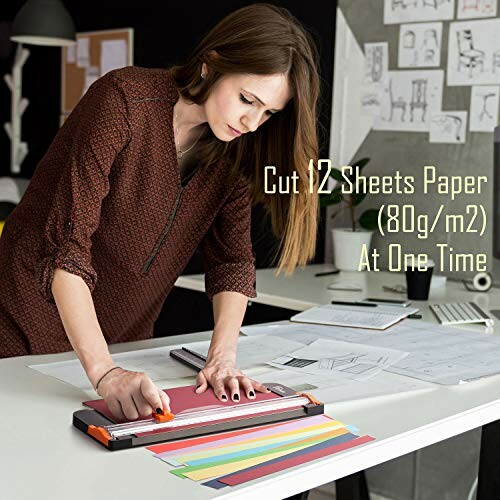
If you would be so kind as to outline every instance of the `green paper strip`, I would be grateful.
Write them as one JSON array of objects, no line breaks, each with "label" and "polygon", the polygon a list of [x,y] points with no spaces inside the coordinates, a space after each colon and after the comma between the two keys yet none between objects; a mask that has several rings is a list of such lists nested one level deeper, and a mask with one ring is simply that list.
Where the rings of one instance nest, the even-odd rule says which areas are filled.
[{"label": "green paper strip", "polygon": [[[178,469],[171,470],[170,472],[175,475],[180,477],[187,473],[200,470],[240,461],[243,459],[246,460],[277,453],[278,452],[292,450],[296,451],[333,438],[338,436],[333,437],[330,435],[324,437],[324,433],[315,439],[303,444],[294,443],[289,445],[275,448],[266,451],[244,456],[245,457],[236,457],[207,464],[203,464],[196,466],[189,466]],[[333,431],[329,431],[328,435]],[[347,429],[345,433],[348,433]]]}]

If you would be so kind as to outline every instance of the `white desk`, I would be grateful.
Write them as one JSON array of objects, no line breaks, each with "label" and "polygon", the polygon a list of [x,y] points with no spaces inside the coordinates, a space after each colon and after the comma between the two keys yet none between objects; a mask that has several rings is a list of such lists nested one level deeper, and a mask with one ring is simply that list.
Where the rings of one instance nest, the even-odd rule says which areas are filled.
[{"label": "white desk", "polygon": [[[265,269],[257,270],[257,296],[252,302],[302,311],[314,306],[328,303],[332,300],[360,300],[366,297],[371,297],[397,299],[406,299],[406,295],[383,291],[382,285],[406,284],[404,274],[385,272],[343,272],[339,274],[320,277],[315,277],[314,273],[325,272],[333,268],[328,264],[316,264],[297,269],[293,275],[286,277],[282,274],[276,278],[274,269]],[[488,309],[495,309],[500,308],[500,289],[493,287],[489,293],[468,292],[461,282],[448,281],[446,286],[431,289],[428,301],[412,301],[412,305],[420,307],[424,320],[435,322],[435,317],[428,307],[428,302],[435,303],[476,301],[479,306]],[[180,276],[174,286],[204,292],[204,274]],[[328,284],[337,281],[349,282],[359,284],[363,291],[359,292],[351,291],[330,290],[326,288]]]},{"label": "white desk", "polygon": [[[212,490],[186,479],[179,479],[168,472],[169,467],[144,449],[109,452],[74,428],[71,423],[72,414],[88,396],[84,392],[30,369],[25,365],[73,358],[72,352],[53,355],[0,359],[0,422],[3,433],[0,451],[0,490],[2,498],[19,500],[30,499],[59,499],[118,498],[122,500],[142,498],[163,500],[173,494],[186,500],[218,497],[231,498],[283,498],[351,474],[477,427],[500,417],[500,375],[458,387],[441,386],[425,391],[388,396],[326,406],[326,412],[345,422],[358,426],[362,432],[377,437],[376,441],[352,450],[233,488]],[[151,340],[111,346],[112,353],[210,338],[210,332]],[[500,305],[500,293],[494,291],[488,298]],[[327,285],[331,277],[314,279]],[[300,290],[289,290],[298,300]],[[263,280],[258,278],[258,286],[262,286]]]}]

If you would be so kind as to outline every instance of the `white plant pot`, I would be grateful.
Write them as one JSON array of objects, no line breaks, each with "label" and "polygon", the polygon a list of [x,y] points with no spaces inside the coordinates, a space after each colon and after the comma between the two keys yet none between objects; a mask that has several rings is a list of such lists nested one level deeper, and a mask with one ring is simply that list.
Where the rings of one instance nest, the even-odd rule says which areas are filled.
[{"label": "white plant pot", "polygon": [[[369,254],[371,240],[373,232],[361,228],[353,232],[351,228],[333,228],[332,232],[334,263],[337,268],[342,271],[358,271],[361,256],[362,256],[363,245],[366,245],[366,250]],[[362,270],[367,269],[364,266]]]}]

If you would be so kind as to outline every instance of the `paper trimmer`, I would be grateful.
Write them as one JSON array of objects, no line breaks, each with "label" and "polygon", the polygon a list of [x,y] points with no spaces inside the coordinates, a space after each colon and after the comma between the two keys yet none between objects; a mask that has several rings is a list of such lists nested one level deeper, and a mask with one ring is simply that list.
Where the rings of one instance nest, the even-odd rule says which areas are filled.
[{"label": "paper trimmer", "polygon": [[73,425],[112,451],[214,433],[290,420],[324,413],[324,405],[308,394],[297,392],[280,384],[264,384],[270,389],[270,393],[256,393],[256,400],[247,399],[242,393],[240,402],[221,403],[210,390],[207,394],[198,395],[194,393],[194,386],[181,387],[166,391],[170,398],[173,413],[153,414],[151,418],[121,423],[114,422],[110,413],[102,400],[87,402],[92,408],[79,410],[73,413]]}]

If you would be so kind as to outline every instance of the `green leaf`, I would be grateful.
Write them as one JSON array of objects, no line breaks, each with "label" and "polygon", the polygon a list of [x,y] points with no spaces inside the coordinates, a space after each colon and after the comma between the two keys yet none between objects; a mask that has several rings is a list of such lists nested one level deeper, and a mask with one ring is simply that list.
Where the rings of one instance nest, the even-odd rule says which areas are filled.
[{"label": "green leaf", "polygon": [[341,188],[336,188],[329,194],[320,195],[320,207],[325,207],[336,204],[341,203],[344,199],[343,195],[341,191]]},{"label": "green leaf", "polygon": [[368,194],[366,193],[360,192],[362,193],[353,193],[351,196],[351,201],[353,206],[356,206],[360,204],[366,196]]},{"label": "green leaf", "polygon": [[330,177],[340,182],[345,182],[345,180],[343,176],[342,177],[342,173],[339,169],[333,168],[332,168],[330,173]]},{"label": "green leaf", "polygon": [[374,209],[369,209],[364,212],[359,219],[359,223],[361,227],[367,230],[375,230],[378,226],[378,210]]},{"label": "green leaf", "polygon": [[367,158],[363,158],[355,162],[354,161],[353,167],[359,166],[359,171],[360,171],[370,162],[370,158],[366,157]]}]

